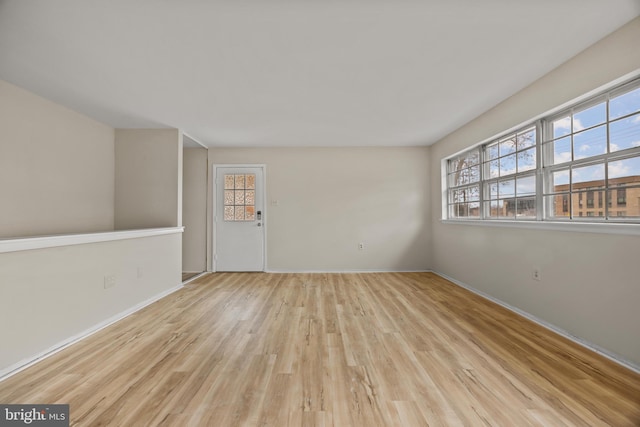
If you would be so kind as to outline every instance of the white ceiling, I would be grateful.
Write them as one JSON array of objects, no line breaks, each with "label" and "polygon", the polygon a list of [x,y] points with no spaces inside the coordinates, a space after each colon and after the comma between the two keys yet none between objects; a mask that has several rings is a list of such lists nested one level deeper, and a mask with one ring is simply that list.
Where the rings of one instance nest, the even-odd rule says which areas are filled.
[{"label": "white ceiling", "polygon": [[398,146],[431,144],[519,90],[640,14],[640,0],[426,0],[422,1],[386,0],[271,0],[0,0],[0,78],[118,128],[131,127],[176,127],[208,146]]}]

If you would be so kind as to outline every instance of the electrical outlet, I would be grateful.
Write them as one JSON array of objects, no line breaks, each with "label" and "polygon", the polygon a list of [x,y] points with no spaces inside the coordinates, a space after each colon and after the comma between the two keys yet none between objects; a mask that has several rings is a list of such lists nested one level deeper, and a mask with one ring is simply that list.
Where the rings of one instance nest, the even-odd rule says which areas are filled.
[{"label": "electrical outlet", "polygon": [[533,280],[540,281],[541,281],[541,272],[539,268],[535,267],[534,268],[532,274],[532,276]]},{"label": "electrical outlet", "polygon": [[359,244],[358,242],[358,249],[360,250],[364,250],[364,243],[360,242]]},{"label": "electrical outlet", "polygon": [[114,275],[107,275],[109,276],[104,276],[104,289],[107,289],[115,286],[116,284],[116,276]]},{"label": "electrical outlet", "polygon": [[137,267],[137,278],[139,279],[143,277],[143,272],[141,267]]}]

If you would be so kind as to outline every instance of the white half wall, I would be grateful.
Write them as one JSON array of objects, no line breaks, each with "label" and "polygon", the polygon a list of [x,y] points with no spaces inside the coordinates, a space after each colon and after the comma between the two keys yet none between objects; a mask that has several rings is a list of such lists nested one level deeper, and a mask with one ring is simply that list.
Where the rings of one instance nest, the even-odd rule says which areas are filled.
[{"label": "white half wall", "polygon": [[[433,229],[432,269],[524,311],[581,339],[596,345],[633,364],[640,366],[640,311],[638,307],[640,292],[637,268],[638,236],[493,227],[481,225],[461,225],[441,222],[441,159],[476,144],[572,100],[599,87],[640,69],[640,18],[637,18],[523,90],[432,146],[430,167],[432,175],[431,181]],[[538,282],[531,279],[534,266],[540,268],[542,280]]]},{"label": "white half wall", "polygon": [[[180,285],[181,233],[177,231],[172,234],[95,243],[4,253],[0,253],[0,279],[2,295],[0,299],[0,340],[2,347],[0,354],[0,377],[72,338],[98,327],[106,321]],[[105,288],[105,279],[108,275],[116,278],[114,287]]]},{"label": "white half wall", "polygon": [[6,238],[56,234],[93,232],[114,230],[114,130],[110,127],[8,83],[0,79],[0,128],[2,132],[0,139],[0,238]]},{"label": "white half wall", "polygon": [[[267,271],[313,271],[424,270],[429,268],[429,147],[407,147],[402,148],[286,148],[252,149],[215,148],[209,150],[210,171],[213,164],[266,164],[266,181]],[[359,242],[364,244],[364,250],[357,249]]]}]

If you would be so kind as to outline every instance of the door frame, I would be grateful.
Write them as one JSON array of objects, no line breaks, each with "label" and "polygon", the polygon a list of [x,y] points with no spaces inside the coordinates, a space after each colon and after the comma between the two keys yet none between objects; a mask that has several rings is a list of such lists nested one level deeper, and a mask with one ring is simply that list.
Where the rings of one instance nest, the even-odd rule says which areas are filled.
[{"label": "door frame", "polygon": [[217,272],[217,250],[216,227],[217,206],[216,202],[217,190],[217,173],[219,168],[258,168],[262,170],[262,189],[261,189],[263,204],[262,210],[263,220],[262,226],[263,240],[263,264],[262,271],[267,271],[267,227],[268,223],[266,189],[267,184],[266,169],[266,164],[214,164],[212,174],[212,210],[211,241],[212,249],[211,262],[212,272]]}]

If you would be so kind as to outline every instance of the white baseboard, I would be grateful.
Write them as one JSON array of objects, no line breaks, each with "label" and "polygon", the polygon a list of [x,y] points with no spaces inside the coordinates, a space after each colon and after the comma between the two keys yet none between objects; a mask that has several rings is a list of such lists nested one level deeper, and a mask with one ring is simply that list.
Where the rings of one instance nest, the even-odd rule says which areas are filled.
[{"label": "white baseboard", "polygon": [[431,270],[400,270],[380,269],[358,270],[306,270],[265,270],[265,273],[280,273],[287,274],[285,273],[298,274],[319,274],[323,273],[330,274],[341,274],[364,273],[414,273],[431,272]]},{"label": "white baseboard", "polygon": [[455,279],[439,272],[433,270],[433,273],[438,275],[455,284],[479,296],[495,303],[535,323],[559,335],[564,337],[577,344],[602,356],[636,373],[640,373],[640,365],[634,363],[606,349],[574,335],[565,330],[547,322],[535,316],[516,307],[510,305],[494,297]]},{"label": "white baseboard", "polygon": [[190,278],[182,283],[183,286],[205,275],[211,273],[207,271],[202,271],[204,272],[198,272],[200,273],[195,276]]},{"label": "white baseboard", "polygon": [[40,361],[45,359],[70,346],[113,324],[151,304],[182,288],[183,284],[165,291],[137,304],[134,306],[107,319],[106,320],[62,341],[39,353],[31,357],[26,358],[4,369],[0,370],[0,382],[31,366]]}]

